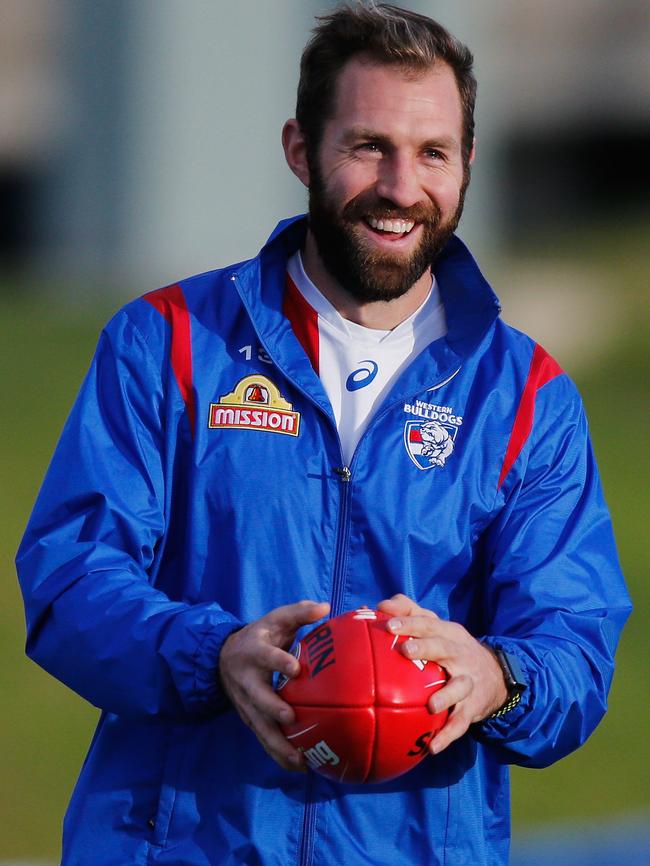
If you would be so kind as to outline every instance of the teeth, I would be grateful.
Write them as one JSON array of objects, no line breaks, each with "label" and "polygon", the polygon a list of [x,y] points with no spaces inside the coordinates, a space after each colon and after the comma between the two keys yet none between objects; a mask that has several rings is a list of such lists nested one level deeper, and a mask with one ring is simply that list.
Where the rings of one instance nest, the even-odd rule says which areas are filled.
[{"label": "teeth", "polygon": [[414,221],[394,220],[387,220],[377,219],[370,217],[368,221],[372,228],[376,230],[389,232],[399,234],[409,233],[412,229],[414,225]]}]

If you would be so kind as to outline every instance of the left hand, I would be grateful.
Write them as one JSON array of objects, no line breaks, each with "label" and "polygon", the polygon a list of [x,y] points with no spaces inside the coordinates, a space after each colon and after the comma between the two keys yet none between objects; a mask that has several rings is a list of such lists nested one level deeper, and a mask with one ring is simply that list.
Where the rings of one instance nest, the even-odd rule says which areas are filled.
[{"label": "left hand", "polygon": [[460,624],[440,619],[435,613],[419,606],[405,595],[399,594],[378,604],[378,609],[392,617],[386,626],[393,634],[407,635],[413,638],[402,643],[399,648],[407,658],[435,661],[446,669],[449,678],[448,683],[429,699],[429,709],[434,713],[451,708],[447,723],[431,741],[429,748],[432,753],[437,754],[466,733],[470,725],[483,720],[497,710],[507,701],[508,693],[501,668],[492,651],[478,641]]}]

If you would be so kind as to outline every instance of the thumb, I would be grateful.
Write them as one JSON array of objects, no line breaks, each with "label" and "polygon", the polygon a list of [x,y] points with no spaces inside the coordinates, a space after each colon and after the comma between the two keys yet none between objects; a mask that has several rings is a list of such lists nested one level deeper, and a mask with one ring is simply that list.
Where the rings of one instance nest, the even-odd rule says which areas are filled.
[{"label": "thumb", "polygon": [[280,607],[273,610],[265,617],[266,623],[271,633],[278,637],[282,643],[292,639],[296,631],[301,627],[318,621],[329,613],[330,605],[326,602],[317,602],[310,600],[306,600]]}]

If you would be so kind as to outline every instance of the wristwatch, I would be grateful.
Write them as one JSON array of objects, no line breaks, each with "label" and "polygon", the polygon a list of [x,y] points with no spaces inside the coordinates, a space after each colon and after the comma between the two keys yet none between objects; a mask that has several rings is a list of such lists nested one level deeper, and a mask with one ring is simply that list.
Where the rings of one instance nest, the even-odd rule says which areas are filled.
[{"label": "wristwatch", "polygon": [[498,718],[504,715],[517,706],[521,699],[523,693],[527,687],[527,683],[525,677],[518,659],[515,655],[506,651],[499,647],[493,647],[492,649],[502,671],[508,692],[508,697],[505,703],[496,711],[487,717],[488,720]]}]

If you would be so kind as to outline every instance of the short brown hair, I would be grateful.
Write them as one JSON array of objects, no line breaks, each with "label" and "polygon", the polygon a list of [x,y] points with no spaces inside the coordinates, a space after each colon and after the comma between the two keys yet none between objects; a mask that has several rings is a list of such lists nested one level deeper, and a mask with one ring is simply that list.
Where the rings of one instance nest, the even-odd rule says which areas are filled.
[{"label": "short brown hair", "polygon": [[332,116],[337,80],[343,66],[355,56],[362,55],[378,63],[398,66],[407,71],[425,71],[441,60],[450,66],[455,76],[460,95],[463,117],[462,151],[464,162],[468,165],[474,137],[474,110],[476,94],[476,80],[473,73],[473,57],[470,51],[443,27],[431,18],[384,3],[359,2],[353,7],[345,4],[338,7],[331,13],[321,17],[302,55],[296,109],[296,118],[305,137],[311,157],[315,157],[321,140],[325,123]]}]

